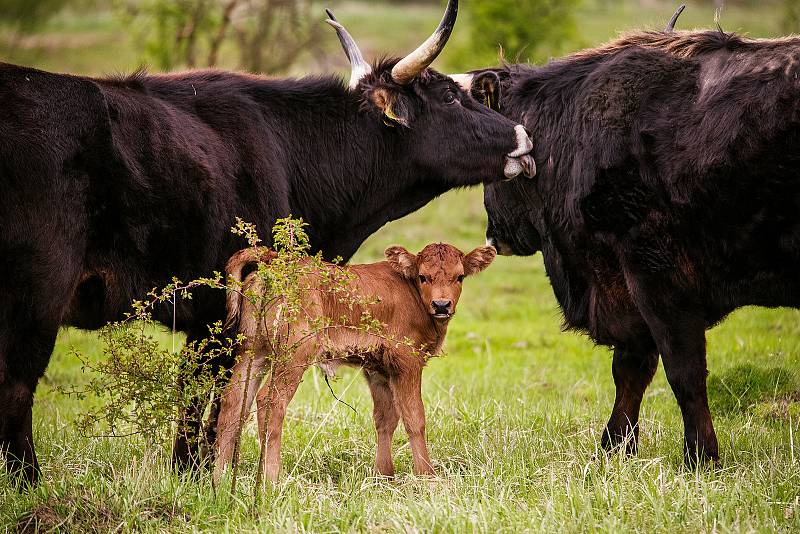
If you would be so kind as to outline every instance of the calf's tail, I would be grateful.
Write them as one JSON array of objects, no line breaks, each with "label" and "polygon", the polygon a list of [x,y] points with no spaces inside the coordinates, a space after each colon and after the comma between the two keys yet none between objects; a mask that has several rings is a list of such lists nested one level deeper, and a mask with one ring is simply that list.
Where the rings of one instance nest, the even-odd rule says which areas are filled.
[{"label": "calf's tail", "polygon": [[251,247],[237,252],[230,258],[226,265],[226,281],[234,281],[234,288],[227,291],[226,302],[227,313],[224,330],[233,330],[238,329],[242,311],[242,303],[246,287],[242,285],[244,268],[252,268],[256,263],[263,262],[267,263],[276,257],[276,253],[267,247]]}]

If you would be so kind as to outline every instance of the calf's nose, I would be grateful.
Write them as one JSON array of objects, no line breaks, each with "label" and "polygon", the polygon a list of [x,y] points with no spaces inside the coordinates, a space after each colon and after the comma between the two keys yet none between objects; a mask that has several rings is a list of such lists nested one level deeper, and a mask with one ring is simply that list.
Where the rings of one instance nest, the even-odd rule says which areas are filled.
[{"label": "calf's nose", "polygon": [[432,304],[435,309],[449,309],[453,301],[449,300],[434,300],[433,299]]}]

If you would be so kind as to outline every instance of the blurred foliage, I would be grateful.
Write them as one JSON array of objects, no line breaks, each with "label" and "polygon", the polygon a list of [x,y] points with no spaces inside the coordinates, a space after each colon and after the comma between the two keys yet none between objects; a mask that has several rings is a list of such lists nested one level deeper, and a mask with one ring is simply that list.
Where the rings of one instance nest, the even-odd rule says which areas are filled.
[{"label": "blurred foliage", "polygon": [[516,0],[487,0],[470,4],[468,18],[470,35],[469,52],[473,57],[472,63],[479,65],[497,64],[499,57],[512,62],[525,61],[541,62],[564,51],[565,46],[577,38],[574,12],[582,0],[527,0],[523,2]]},{"label": "blurred foliage", "polygon": [[785,33],[793,33],[795,34],[800,33],[800,0],[783,0],[783,29]]},{"label": "blurred foliage", "polygon": [[[369,60],[384,54],[399,55],[409,52],[428,36],[441,17],[444,0],[402,0],[330,2],[320,3],[304,15],[297,15],[304,24],[296,33],[292,23],[283,23],[279,29],[287,35],[280,42],[273,38],[276,34],[255,31],[260,23],[254,15],[255,0],[240,0],[227,25],[224,15],[230,0],[204,0],[197,24],[186,24],[192,20],[190,8],[200,0],[112,0],[31,0],[23,6],[27,11],[35,4],[55,6],[63,2],[65,8],[49,19],[42,18],[24,27],[7,23],[20,11],[6,7],[0,10],[0,54],[5,61],[51,70],[93,75],[131,71],[144,61],[159,69],[212,66],[295,75],[350,71],[333,31],[322,22],[325,7],[335,6],[336,15],[347,25]],[[433,67],[445,72],[456,72],[498,64],[501,44],[508,60],[544,62],[548,59],[614,39],[620,32],[639,28],[662,29],[682,0],[579,0],[572,0],[555,7],[575,9],[562,21],[544,11],[542,0],[525,1],[506,9],[504,19],[520,29],[514,35],[530,34],[521,53],[506,37],[471,29],[473,19],[480,25],[478,13],[500,4],[492,0],[462,0],[458,23],[448,46]],[[724,29],[754,37],[771,37],[800,31],[797,12],[800,0],[726,0],[721,22]],[[680,30],[714,27],[715,0],[687,0],[688,7],[677,24]],[[550,36],[553,26],[563,24],[568,30],[557,40]],[[22,0],[0,0],[0,5],[23,4]],[[38,11],[44,18],[58,9]],[[550,23],[542,23],[543,17],[549,17]],[[308,28],[318,35],[305,34]],[[251,35],[250,40],[237,37]]]},{"label": "blurred foliage", "polygon": [[178,67],[215,67],[225,49],[237,54],[239,68],[253,72],[281,72],[287,70],[296,60],[300,53],[317,47],[319,32],[324,28],[317,9],[312,13],[312,0],[121,0],[119,12],[124,19],[132,24],[139,40],[144,44],[147,59],[166,71]]},{"label": "blurred foliage", "polygon": [[0,21],[25,29],[31,28],[35,25],[44,21],[62,9],[70,0],[0,0]]}]

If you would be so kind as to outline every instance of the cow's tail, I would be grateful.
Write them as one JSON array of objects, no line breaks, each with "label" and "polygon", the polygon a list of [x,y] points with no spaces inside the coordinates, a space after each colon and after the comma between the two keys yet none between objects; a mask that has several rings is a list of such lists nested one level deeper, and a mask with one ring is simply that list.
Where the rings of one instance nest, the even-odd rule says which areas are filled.
[{"label": "cow's tail", "polygon": [[224,327],[226,331],[233,331],[238,330],[242,311],[242,304],[246,288],[243,284],[245,268],[253,269],[254,264],[271,261],[277,254],[267,247],[253,247],[238,251],[230,258],[226,265],[226,280],[232,287],[228,288],[226,299],[227,316]]}]

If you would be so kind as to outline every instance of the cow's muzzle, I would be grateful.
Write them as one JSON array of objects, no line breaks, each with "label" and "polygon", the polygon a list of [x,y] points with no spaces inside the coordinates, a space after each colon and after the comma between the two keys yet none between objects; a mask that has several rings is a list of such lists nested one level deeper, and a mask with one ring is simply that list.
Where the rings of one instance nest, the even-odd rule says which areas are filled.
[{"label": "cow's muzzle", "polygon": [[512,256],[513,252],[512,247],[506,243],[499,240],[492,236],[487,236],[486,242],[486,246],[490,246],[494,247],[498,255],[505,256]]},{"label": "cow's muzzle", "polygon": [[517,146],[514,151],[510,152],[507,156],[504,170],[504,174],[507,179],[511,179],[523,174],[532,179],[536,174],[536,165],[534,160],[530,153],[533,147],[533,144],[527,131],[522,125],[517,125],[515,128]]}]

